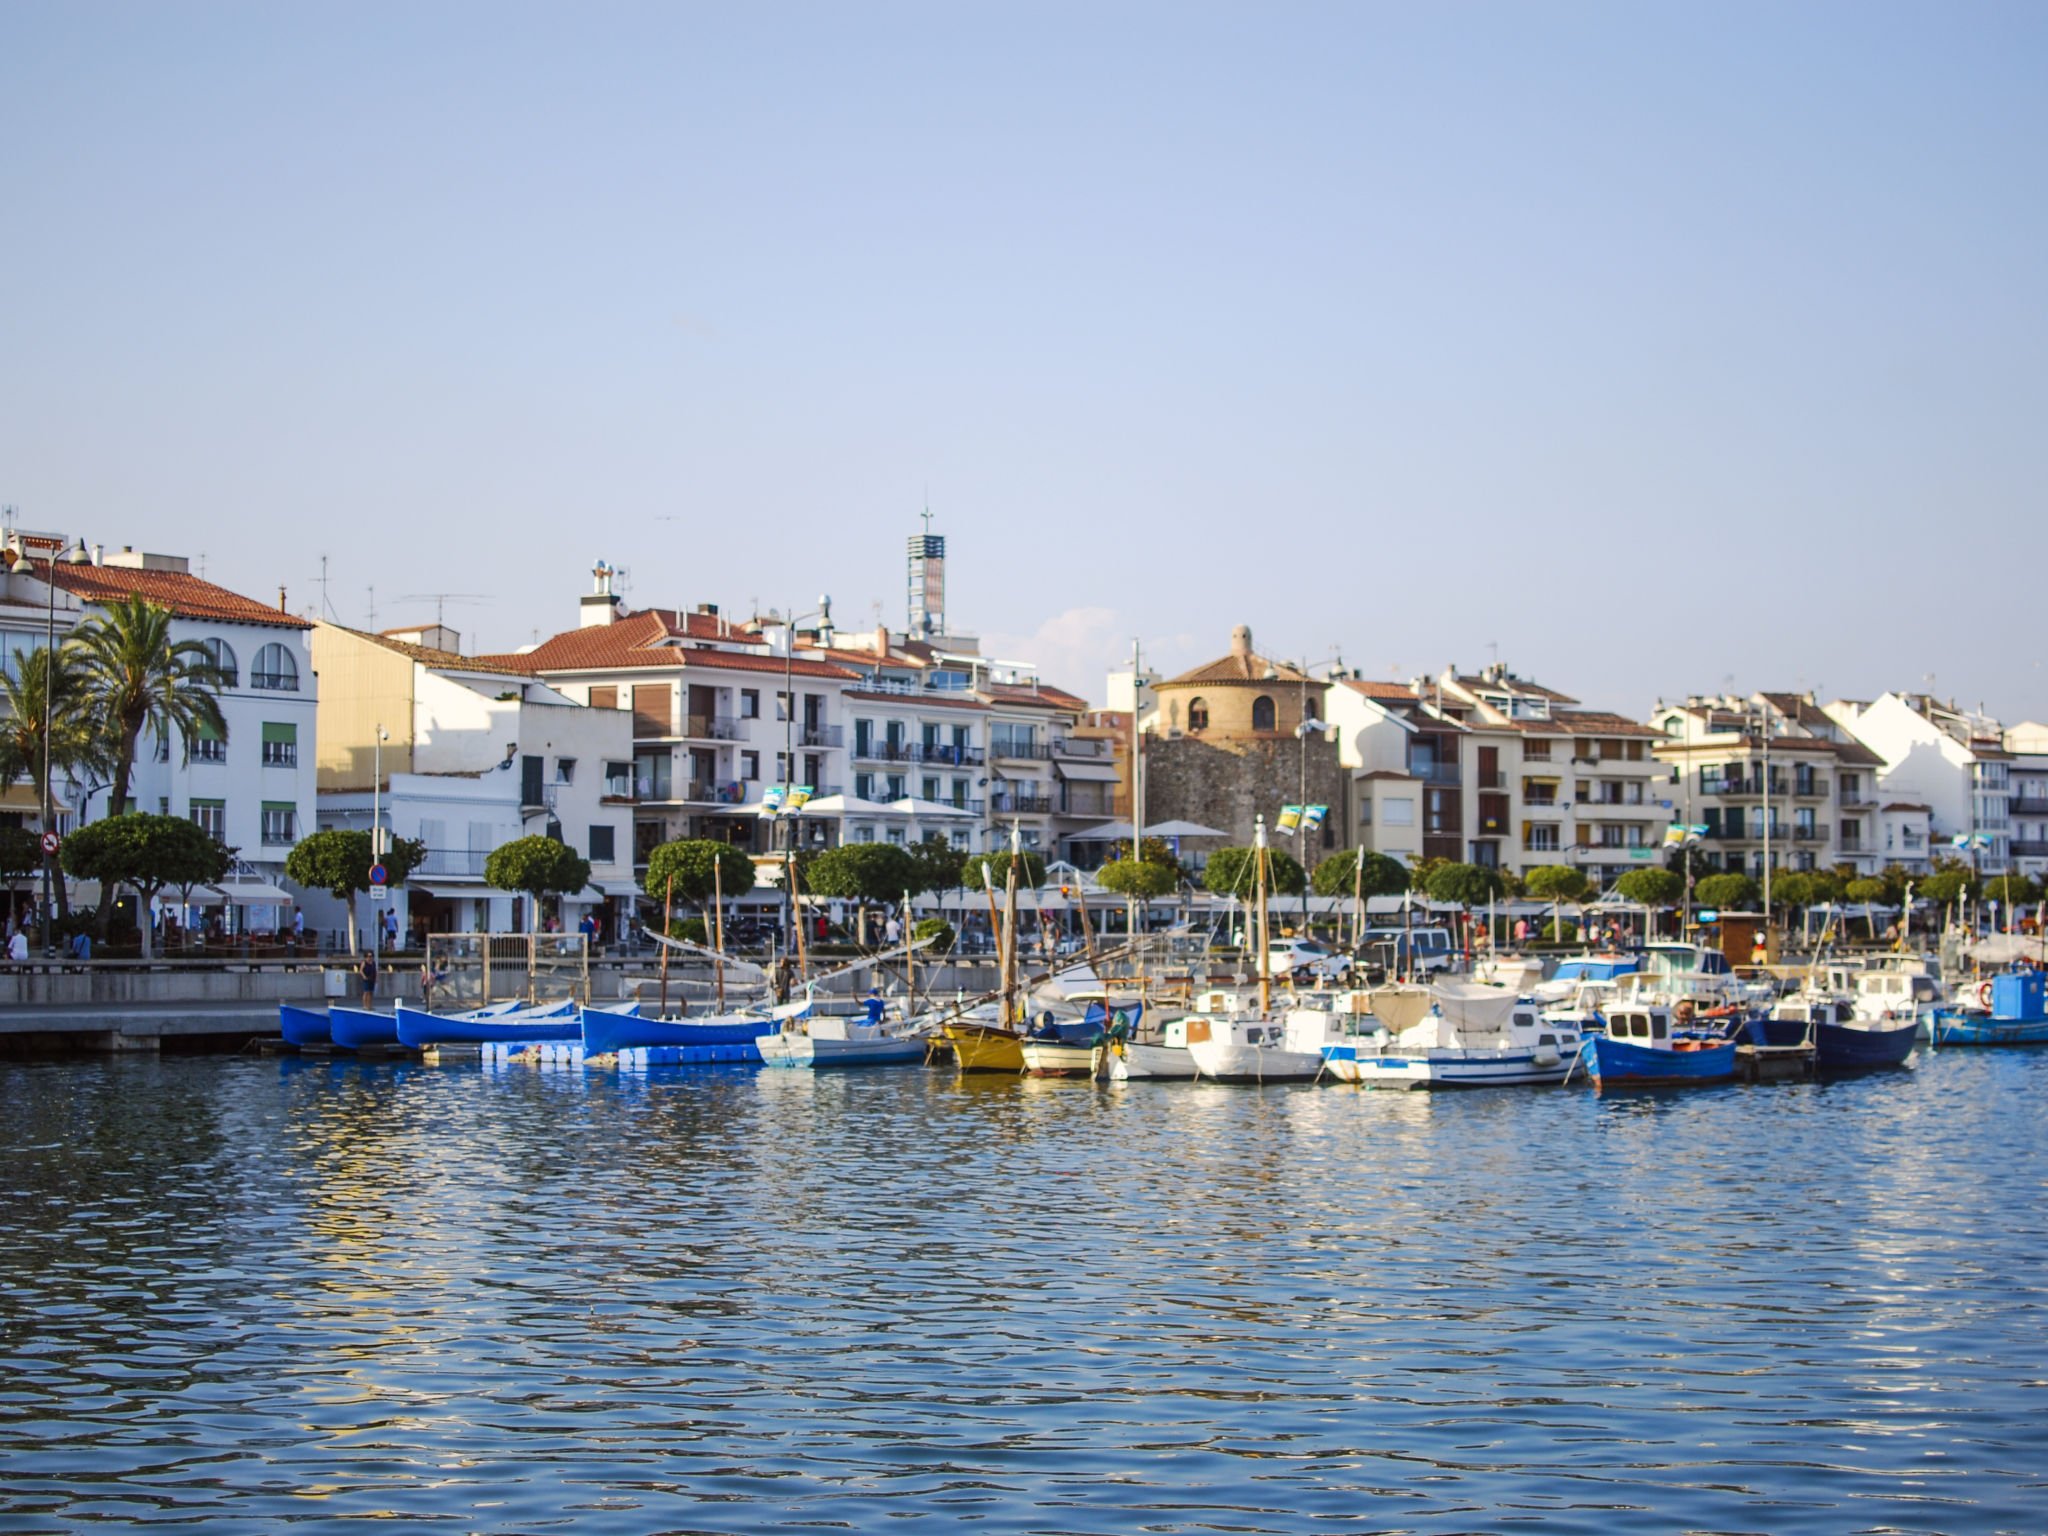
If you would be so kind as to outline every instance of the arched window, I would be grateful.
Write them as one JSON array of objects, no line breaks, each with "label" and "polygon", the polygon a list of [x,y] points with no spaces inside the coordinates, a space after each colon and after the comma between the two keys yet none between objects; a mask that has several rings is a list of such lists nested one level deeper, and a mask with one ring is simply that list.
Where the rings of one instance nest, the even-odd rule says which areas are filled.
[{"label": "arched window", "polygon": [[1262,695],[1255,698],[1252,708],[1252,728],[1256,731],[1272,731],[1276,729],[1276,716],[1274,700],[1268,696]]},{"label": "arched window", "polygon": [[238,659],[233,649],[226,641],[215,638],[200,642],[208,658],[221,675],[222,687],[238,687]]},{"label": "arched window", "polygon": [[1209,711],[1204,699],[1197,697],[1189,701],[1188,710],[1188,730],[1199,731],[1207,729],[1209,725]]},{"label": "arched window", "polygon": [[299,677],[296,662],[289,650],[281,644],[272,643],[260,648],[251,671],[251,687],[282,691],[299,691]]}]

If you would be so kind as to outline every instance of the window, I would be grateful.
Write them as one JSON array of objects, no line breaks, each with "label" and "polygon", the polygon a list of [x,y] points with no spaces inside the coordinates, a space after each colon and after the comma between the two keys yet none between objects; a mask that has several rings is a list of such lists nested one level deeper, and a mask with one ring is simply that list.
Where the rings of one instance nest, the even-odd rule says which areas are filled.
[{"label": "window", "polygon": [[906,845],[906,834],[904,829],[899,827],[890,827],[887,832],[888,842],[899,847]]},{"label": "window", "polygon": [[219,840],[225,840],[225,805],[222,799],[195,799],[189,802],[189,819],[209,835]]},{"label": "window", "polygon": [[855,737],[854,752],[857,757],[872,757],[873,731],[873,721],[868,719],[857,719],[854,723],[854,733]]},{"label": "window", "polygon": [[1551,756],[1551,742],[1547,740],[1529,740],[1524,743],[1523,753],[1525,760],[1548,761]]},{"label": "window", "polygon": [[198,726],[196,735],[187,741],[188,758],[193,761],[217,763],[224,762],[226,757],[226,738],[202,721]]},{"label": "window", "polygon": [[758,781],[760,777],[760,753],[756,751],[743,751],[738,754],[740,763],[740,776],[743,781]]},{"label": "window", "polygon": [[885,785],[885,798],[892,801],[904,798],[905,794],[905,777],[897,773],[886,776]]},{"label": "window", "polygon": [[[159,796],[159,815],[168,815],[170,811],[170,801],[168,796]],[[19,820],[14,824],[19,826]]]},{"label": "window", "polygon": [[295,842],[296,806],[291,802],[263,802],[261,812],[261,840],[265,846],[288,846]]},{"label": "window", "polygon": [[262,765],[274,767],[297,767],[296,723],[265,722],[262,726]]},{"label": "window", "polygon": [[155,737],[154,758],[156,762],[169,762],[169,737],[167,732],[159,734]]},{"label": "window", "polygon": [[1373,811],[1372,802],[1368,799],[1361,802],[1358,811],[1358,821],[1360,826],[1371,826],[1373,822]]},{"label": "window", "polygon": [[940,798],[940,779],[935,776],[927,776],[922,781],[920,791],[921,797],[927,800],[936,801]]},{"label": "window", "polygon": [[1010,722],[992,722],[990,727],[991,755],[998,757],[1014,757],[1029,758],[1035,755],[1036,729],[1033,725]]},{"label": "window", "polygon": [[1626,755],[1628,761],[1642,761],[1644,757],[1644,742],[1632,739],[1626,743]]},{"label": "window", "polygon": [[870,773],[857,773],[855,777],[855,797],[864,800],[872,800],[874,796],[874,775]]},{"label": "window", "polygon": [[1599,754],[1602,760],[1619,760],[1622,756],[1622,742],[1612,739],[1601,739],[1599,745]]},{"label": "window", "polygon": [[1523,847],[1530,851],[1557,851],[1559,847],[1559,827],[1554,823],[1525,822],[1523,826]]},{"label": "window", "polygon": [[951,801],[956,807],[965,808],[967,803],[968,793],[968,781],[963,778],[954,778],[951,782]]},{"label": "window", "polygon": [[251,672],[250,683],[253,688],[277,691],[299,691],[299,673],[297,663],[289,650],[281,644],[272,643],[264,646],[258,652]]},{"label": "window", "polygon": [[668,752],[636,756],[634,770],[636,795],[641,800],[666,801],[672,797],[673,760]]},{"label": "window", "polygon": [[776,706],[776,720],[780,722],[786,722],[792,719],[793,695],[789,692],[777,690],[775,694]]},{"label": "window", "polygon": [[217,638],[199,642],[207,660],[218,671],[221,687],[239,687],[238,659],[233,649],[226,641]]},{"label": "window", "polygon": [[969,848],[969,835],[963,830],[953,830],[950,835],[952,845],[956,850],[965,851]]},{"label": "window", "polygon": [[610,825],[591,825],[588,829],[588,859],[595,864],[609,864],[615,862],[615,828]]},{"label": "window", "polygon": [[618,686],[594,686],[589,689],[588,700],[590,706],[594,708],[618,709],[619,691]]},{"label": "window", "polygon": [[557,758],[555,780],[559,785],[573,785],[576,760],[572,758]]},{"label": "window", "polygon": [[874,843],[874,830],[872,826],[861,826],[856,829],[855,840],[860,843]]},{"label": "window", "polygon": [[633,765],[627,762],[607,761],[604,766],[605,778],[604,795],[629,798],[633,791]]},{"label": "window", "polygon": [[757,719],[760,714],[760,689],[741,689],[739,695],[739,714],[741,719]]},{"label": "window", "polygon": [[1383,800],[1383,823],[1388,826],[1411,827],[1415,825],[1415,802],[1413,798],[1401,797]]},{"label": "window", "polygon": [[1188,702],[1188,729],[1193,732],[1208,729],[1210,721],[1208,706],[1203,698],[1197,697]]},{"label": "window", "polygon": [[1276,714],[1274,702],[1270,696],[1260,695],[1253,700],[1251,720],[1253,731],[1272,731],[1276,729]]}]

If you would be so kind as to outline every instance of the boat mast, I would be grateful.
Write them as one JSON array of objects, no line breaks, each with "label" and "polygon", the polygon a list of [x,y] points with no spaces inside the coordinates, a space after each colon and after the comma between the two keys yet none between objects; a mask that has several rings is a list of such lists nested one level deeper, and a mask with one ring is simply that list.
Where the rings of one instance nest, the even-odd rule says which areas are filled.
[{"label": "boat mast", "polygon": [[1021,820],[1013,821],[1011,856],[1006,879],[1005,912],[1006,942],[1004,948],[1002,975],[1004,999],[1004,1021],[1007,1026],[1016,1018],[1017,964],[1017,903],[1018,867],[1021,861]]},{"label": "boat mast", "polygon": [[725,1011],[725,996],[723,966],[724,946],[722,886],[722,860],[714,856],[714,922],[715,944],[719,958],[715,963],[717,1010],[721,1016]]},{"label": "boat mast", "polygon": [[1262,1018],[1269,1016],[1271,1008],[1267,860],[1267,839],[1264,818],[1260,815],[1255,818],[1255,869],[1257,910],[1256,933],[1257,942],[1256,959],[1260,981],[1260,1012]]},{"label": "boat mast", "polygon": [[789,889],[792,917],[799,963],[799,979],[808,983],[807,943],[804,932],[804,917],[797,888],[797,870],[793,849],[786,849],[786,878]]},{"label": "boat mast", "polygon": [[[1133,637],[1133,686],[1130,753],[1132,846],[1130,855],[1134,865],[1142,861],[1142,842],[1144,823],[1144,795],[1140,724],[1142,679],[1140,642]],[[1133,895],[1127,903],[1127,937],[1131,945],[1134,970],[1143,974],[1143,958],[1137,947],[1136,921],[1139,910],[1139,898]]]}]

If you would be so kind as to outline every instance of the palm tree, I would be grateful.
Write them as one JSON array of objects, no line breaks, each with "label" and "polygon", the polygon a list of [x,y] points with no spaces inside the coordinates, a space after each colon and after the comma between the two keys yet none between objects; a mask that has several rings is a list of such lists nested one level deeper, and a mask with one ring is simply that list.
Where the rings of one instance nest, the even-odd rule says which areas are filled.
[{"label": "palm tree", "polygon": [[126,812],[137,741],[146,724],[163,734],[175,727],[189,754],[189,743],[203,728],[224,740],[228,731],[216,696],[226,680],[203,641],[171,639],[171,611],[138,595],[108,606],[103,614],[78,627],[73,640],[81,653],[95,710],[113,748],[112,815]]},{"label": "palm tree", "polygon": [[[109,772],[113,759],[104,733],[97,728],[82,658],[69,643],[59,645],[51,656],[41,646],[18,654],[12,674],[0,675],[0,707],[6,714],[0,721],[0,790],[26,776],[42,803],[46,788],[43,778],[46,760],[52,775]],[[68,916],[68,897],[62,878],[52,879],[59,915]],[[50,722],[49,752],[44,751],[45,719]],[[46,855],[44,861],[55,876],[54,860]],[[46,677],[49,685],[49,709],[45,708]]]}]

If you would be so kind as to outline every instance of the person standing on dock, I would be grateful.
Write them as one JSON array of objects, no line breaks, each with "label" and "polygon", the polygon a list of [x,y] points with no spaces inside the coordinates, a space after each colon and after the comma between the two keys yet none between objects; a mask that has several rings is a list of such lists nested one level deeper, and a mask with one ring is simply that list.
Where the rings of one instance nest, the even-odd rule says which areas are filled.
[{"label": "person standing on dock", "polygon": [[374,946],[366,952],[359,968],[362,1007],[366,1010],[373,1009],[379,969]]}]

